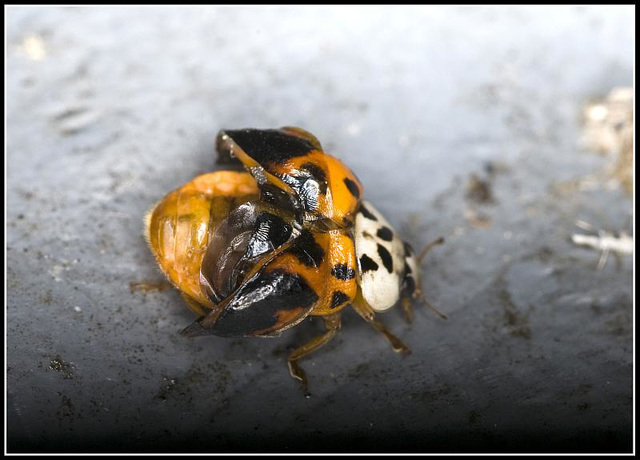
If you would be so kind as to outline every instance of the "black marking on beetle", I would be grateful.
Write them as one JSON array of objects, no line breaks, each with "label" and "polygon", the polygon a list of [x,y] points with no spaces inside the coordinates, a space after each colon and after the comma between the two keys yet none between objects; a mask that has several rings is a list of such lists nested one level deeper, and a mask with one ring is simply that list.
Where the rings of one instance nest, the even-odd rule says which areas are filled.
[{"label": "black marking on beetle", "polygon": [[288,324],[279,324],[278,313],[284,311],[301,309],[300,314],[295,318],[299,318],[311,309],[319,299],[317,294],[302,277],[282,269],[276,269],[268,272],[260,272],[242,286],[223,310],[213,326],[207,329],[190,327],[193,331],[185,329],[187,335],[191,336],[211,334],[226,337],[234,337],[253,336],[260,332],[260,335],[272,335]]},{"label": "black marking on beetle", "polygon": [[263,166],[268,163],[279,164],[284,162],[294,157],[304,156],[316,148],[308,141],[299,137],[284,133],[278,130],[270,129],[265,130],[253,129],[243,129],[241,130],[229,130],[225,132],[244,152],[256,161]]},{"label": "black marking on beetle", "polygon": [[363,204],[360,208],[360,211],[365,218],[376,221],[378,220],[375,215],[370,212]]},{"label": "black marking on beetle", "polygon": [[332,300],[330,306],[331,310],[338,307],[350,299],[348,295],[341,291],[337,291],[333,292]]},{"label": "black marking on beetle", "polygon": [[344,178],[344,182],[346,186],[349,191],[356,199],[360,199],[360,191],[358,186],[355,182],[348,178]]},{"label": "black marking on beetle", "polygon": [[349,268],[347,264],[341,263],[343,264],[336,264],[332,269],[331,273],[335,278],[346,281],[346,280],[353,279],[356,275],[355,269]]},{"label": "black marking on beetle", "polygon": [[392,241],[393,237],[393,231],[389,228],[385,226],[383,226],[377,231],[376,235],[381,239],[385,241]]},{"label": "black marking on beetle", "polygon": [[368,271],[377,271],[379,267],[379,265],[373,260],[368,256],[364,253],[360,259],[360,265],[362,273],[364,273]]},{"label": "black marking on beetle", "polygon": [[266,212],[262,212],[258,216],[254,232],[248,245],[247,254],[251,258],[265,252],[265,244],[274,250],[289,240],[292,232],[292,227],[277,215]]},{"label": "black marking on beetle", "polygon": [[[311,163],[304,163],[310,167],[304,170],[301,166],[300,170],[293,173],[295,175],[287,174],[274,173],[275,176],[279,178],[294,190],[296,197],[301,203],[305,210],[312,212],[316,210],[319,200],[319,195],[326,195],[327,189],[327,184],[324,173],[322,170]],[[316,177],[318,173],[323,179],[321,180]]]},{"label": "black marking on beetle", "polygon": [[416,288],[415,280],[414,280],[412,275],[409,275],[404,278],[403,282],[402,291],[402,295],[405,297],[410,297],[415,292]]},{"label": "black marking on beetle", "polygon": [[382,260],[383,264],[389,273],[393,273],[393,260],[391,255],[388,250],[384,247],[382,245],[378,244],[377,246],[377,250],[379,255]]},{"label": "black marking on beetle", "polygon": [[404,270],[405,274],[406,275],[410,275],[412,272],[412,270],[408,263],[405,262]]},{"label": "black marking on beetle", "polygon": [[405,256],[408,257],[412,256],[414,253],[413,249],[410,244],[406,243],[408,242],[403,242],[404,252],[405,252]]},{"label": "black marking on beetle", "polygon": [[310,177],[317,181],[319,185],[319,189],[321,194],[326,195],[327,187],[327,180],[325,171],[320,167],[313,163],[308,162],[301,165],[300,169],[305,171],[309,173]]},{"label": "black marking on beetle", "polygon": [[316,241],[312,233],[308,230],[303,230],[287,252],[291,253],[303,264],[310,267],[319,267],[324,259],[324,250]]}]

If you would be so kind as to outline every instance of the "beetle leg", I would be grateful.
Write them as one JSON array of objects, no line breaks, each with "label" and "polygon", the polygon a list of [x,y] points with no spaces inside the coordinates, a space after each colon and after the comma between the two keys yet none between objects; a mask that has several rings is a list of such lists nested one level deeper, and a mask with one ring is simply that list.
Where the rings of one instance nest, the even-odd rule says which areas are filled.
[{"label": "beetle leg", "polygon": [[411,302],[411,298],[407,297],[404,297],[401,299],[401,303],[407,323],[409,323],[409,324],[413,322],[413,314]]},{"label": "beetle leg", "polygon": [[[447,320],[448,316],[444,313],[439,310],[430,303],[422,292],[418,289],[413,293],[413,298],[421,301],[428,308],[434,313],[442,319]],[[405,315],[405,318],[408,323],[412,323],[413,319],[412,302],[412,297],[402,297],[401,302],[402,307]]]},{"label": "beetle leg", "polygon": [[418,289],[417,289],[414,294],[414,298],[419,299],[428,308],[438,316],[442,319],[447,320],[448,316],[444,313],[439,310],[430,303],[422,292]]},{"label": "beetle leg", "polygon": [[359,294],[352,304],[355,311],[375,329],[384,335],[386,339],[390,342],[395,352],[402,353],[410,353],[410,349],[399,339],[390,332],[383,323],[375,320],[375,313],[369,304],[364,300],[360,294]]},{"label": "beetle leg", "polygon": [[305,394],[307,394],[307,379],[305,371],[298,365],[297,361],[320,348],[331,340],[337,333],[341,325],[341,318],[339,314],[324,316],[325,326],[328,330],[323,334],[314,338],[308,342],[294,350],[290,355],[288,361],[289,370],[292,377],[302,382]]},{"label": "beetle leg", "polygon": [[[448,319],[447,315],[440,311],[431,304],[427,299],[421,290],[421,283],[419,282],[417,287],[414,292],[412,297],[421,301],[431,310],[438,316],[443,319]],[[425,246],[417,258],[418,264],[420,264],[424,258],[432,248],[445,242],[444,237],[440,237]],[[410,304],[410,299],[403,298],[403,308],[405,304],[405,301]],[[406,312],[407,307],[405,307]]]}]

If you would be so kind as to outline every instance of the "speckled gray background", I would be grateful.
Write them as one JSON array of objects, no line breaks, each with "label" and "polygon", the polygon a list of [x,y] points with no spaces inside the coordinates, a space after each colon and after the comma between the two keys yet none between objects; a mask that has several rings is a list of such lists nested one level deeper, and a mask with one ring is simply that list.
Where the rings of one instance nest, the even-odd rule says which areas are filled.
[{"label": "speckled gray background", "polygon": [[[362,451],[386,452],[539,451],[630,451],[632,422],[632,258],[595,270],[600,253],[570,243],[578,218],[607,230],[631,230],[631,199],[620,190],[601,187],[566,192],[560,185],[598,172],[608,160],[579,147],[580,113],[584,101],[606,94],[613,86],[632,84],[634,7],[499,7],[493,8],[423,7],[113,8],[79,9],[10,7],[7,12],[7,311],[8,451],[129,452]],[[195,175],[213,169],[213,137],[219,128],[302,126],[316,134],[328,150],[351,166],[365,185],[367,196],[416,248],[443,234],[448,242],[427,257],[423,282],[430,300],[450,316],[444,322],[421,307],[409,327],[398,310],[380,317],[414,352],[401,357],[353,312],[345,313],[341,334],[325,349],[305,361],[312,397],[306,400],[285,367],[288,351],[323,330],[319,321],[308,321],[275,339],[182,338],[178,332],[194,319],[175,291],[131,292],[130,283],[163,280],[142,237],[142,216],[154,202]],[[472,174],[488,182],[495,201],[480,204],[465,194]]]}]

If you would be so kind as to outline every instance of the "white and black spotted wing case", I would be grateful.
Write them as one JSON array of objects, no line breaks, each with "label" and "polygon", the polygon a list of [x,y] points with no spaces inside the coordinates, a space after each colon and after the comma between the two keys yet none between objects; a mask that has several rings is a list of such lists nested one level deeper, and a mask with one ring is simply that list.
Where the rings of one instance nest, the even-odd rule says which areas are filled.
[{"label": "white and black spotted wing case", "polygon": [[386,219],[369,202],[365,200],[356,216],[355,223],[355,246],[360,268],[360,286],[364,300],[377,312],[386,311],[400,300],[401,295],[409,297],[415,289],[416,285],[415,280],[419,280],[418,265],[408,245],[401,240]]}]

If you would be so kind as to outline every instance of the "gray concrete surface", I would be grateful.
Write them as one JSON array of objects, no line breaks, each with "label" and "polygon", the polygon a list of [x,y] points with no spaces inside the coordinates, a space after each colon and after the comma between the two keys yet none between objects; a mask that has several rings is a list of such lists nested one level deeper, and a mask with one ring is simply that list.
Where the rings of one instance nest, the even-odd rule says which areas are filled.
[{"label": "gray concrete surface", "polygon": [[[7,214],[7,407],[9,452],[488,452],[630,451],[632,436],[632,258],[623,257],[596,271],[599,253],[570,243],[579,218],[603,229],[631,231],[632,200],[619,189],[562,187],[599,172],[610,160],[580,148],[580,114],[584,101],[606,94],[613,86],[632,84],[634,7],[427,7],[107,8],[83,9],[10,7],[6,12]],[[416,248],[443,234],[448,241],[425,261],[423,281],[429,299],[450,316],[447,322],[418,307],[414,324],[406,325],[399,310],[381,318],[414,352],[400,357],[352,312],[346,313],[339,338],[304,363],[313,397],[306,399],[285,368],[288,351],[322,330],[319,321],[308,321],[275,339],[182,338],[178,332],[194,319],[174,290],[146,293],[130,289],[130,284],[163,280],[142,237],[142,216],[154,202],[195,175],[213,169],[213,139],[219,128],[297,126],[314,132],[329,151],[351,166],[365,185],[366,195]],[[493,201],[468,191],[474,173],[489,188]]]}]

